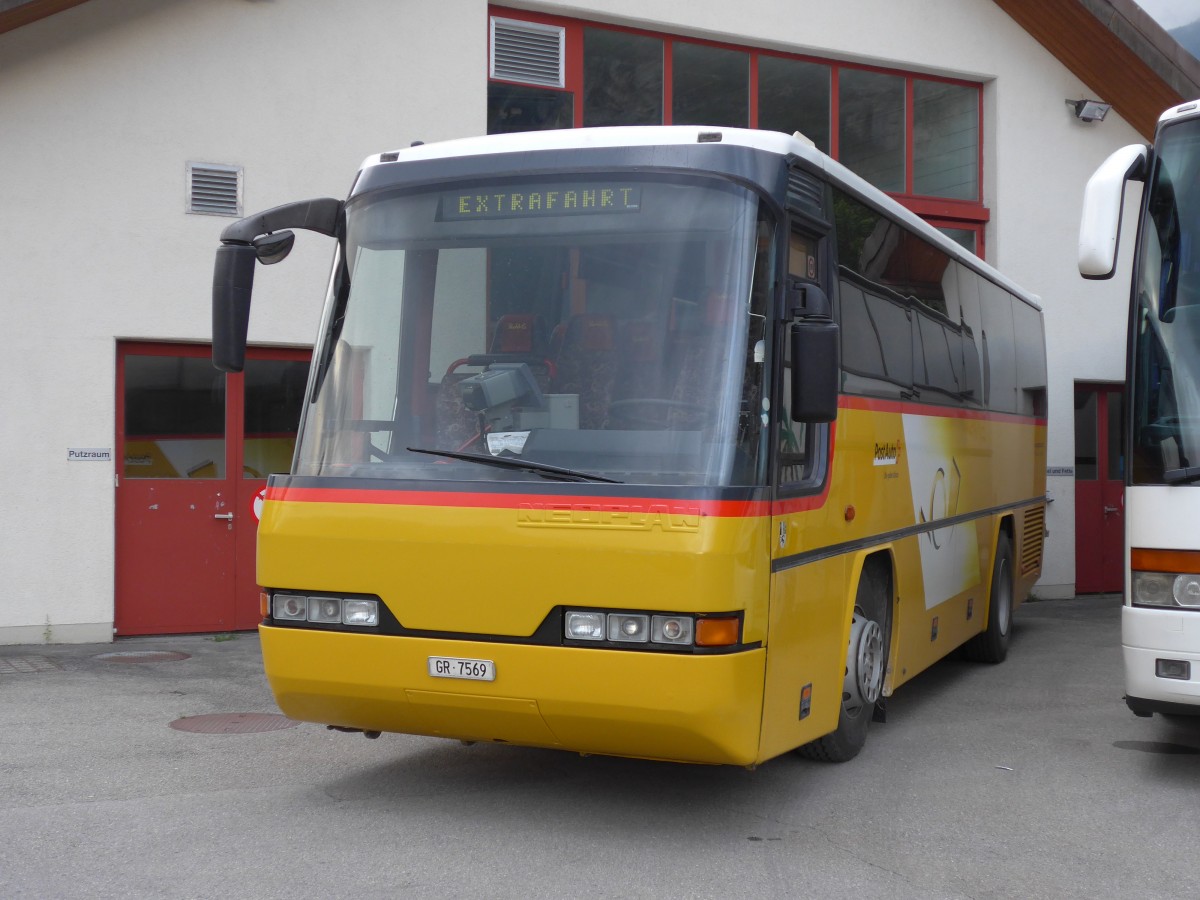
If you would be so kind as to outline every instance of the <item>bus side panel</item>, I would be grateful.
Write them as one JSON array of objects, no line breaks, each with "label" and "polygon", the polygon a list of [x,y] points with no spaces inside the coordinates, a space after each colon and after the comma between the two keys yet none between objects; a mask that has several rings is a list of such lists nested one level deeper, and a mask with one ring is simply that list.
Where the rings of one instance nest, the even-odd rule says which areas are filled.
[{"label": "bus side panel", "polygon": [[[835,730],[840,712],[847,639],[838,637],[848,632],[848,611],[853,606],[853,594],[847,592],[847,556],[840,556],[784,570],[772,576],[772,599],[760,755],[764,760],[788,751]],[[806,686],[812,690],[808,708],[802,704],[802,691]]]}]

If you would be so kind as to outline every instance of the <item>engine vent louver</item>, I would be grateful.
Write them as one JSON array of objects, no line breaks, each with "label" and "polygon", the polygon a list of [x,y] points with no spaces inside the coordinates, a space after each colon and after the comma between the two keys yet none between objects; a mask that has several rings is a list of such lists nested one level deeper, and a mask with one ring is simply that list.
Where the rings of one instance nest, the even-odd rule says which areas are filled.
[{"label": "engine vent louver", "polygon": [[1041,568],[1042,556],[1045,520],[1045,507],[1037,507],[1026,511],[1024,516],[1023,523],[1019,562],[1020,574],[1025,575]]},{"label": "engine vent louver", "polygon": [[186,209],[187,213],[230,216],[236,217],[242,215],[242,168],[226,165],[199,163],[188,163],[186,179],[187,188]]},{"label": "engine vent louver", "polygon": [[563,65],[565,34],[565,28],[529,22],[491,18],[491,55],[490,76],[497,79],[553,87],[564,87]]}]

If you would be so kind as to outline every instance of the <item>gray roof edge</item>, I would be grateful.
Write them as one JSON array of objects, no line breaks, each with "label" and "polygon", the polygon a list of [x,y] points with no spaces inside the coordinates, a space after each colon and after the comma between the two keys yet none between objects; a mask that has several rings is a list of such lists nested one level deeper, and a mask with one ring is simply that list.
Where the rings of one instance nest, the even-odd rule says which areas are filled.
[{"label": "gray roof edge", "polygon": [[1090,12],[1149,67],[1186,100],[1200,99],[1200,61],[1194,57],[1133,0],[1079,0]]}]

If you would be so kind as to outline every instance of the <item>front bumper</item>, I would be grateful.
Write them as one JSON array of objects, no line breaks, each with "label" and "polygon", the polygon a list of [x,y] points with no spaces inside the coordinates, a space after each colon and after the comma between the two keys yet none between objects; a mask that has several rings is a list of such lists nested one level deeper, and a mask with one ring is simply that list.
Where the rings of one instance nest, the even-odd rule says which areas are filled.
[{"label": "front bumper", "polygon": [[[365,730],[419,734],[475,741],[492,741],[593,753],[703,763],[746,765],[758,763],[765,657],[764,649],[710,656],[341,633],[263,625],[260,629],[266,675],[282,712],[293,719]],[[492,660],[496,668],[496,681],[484,682],[431,677],[427,668],[431,655]]]}]

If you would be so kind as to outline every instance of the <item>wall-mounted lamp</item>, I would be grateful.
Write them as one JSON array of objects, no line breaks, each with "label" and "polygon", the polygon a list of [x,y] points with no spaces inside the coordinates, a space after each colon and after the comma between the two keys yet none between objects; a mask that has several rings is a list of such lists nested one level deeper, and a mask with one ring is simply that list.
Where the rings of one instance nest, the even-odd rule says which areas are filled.
[{"label": "wall-mounted lamp", "polygon": [[1067,99],[1066,104],[1072,108],[1074,116],[1084,122],[1103,121],[1112,105],[1088,99],[1075,100]]}]

